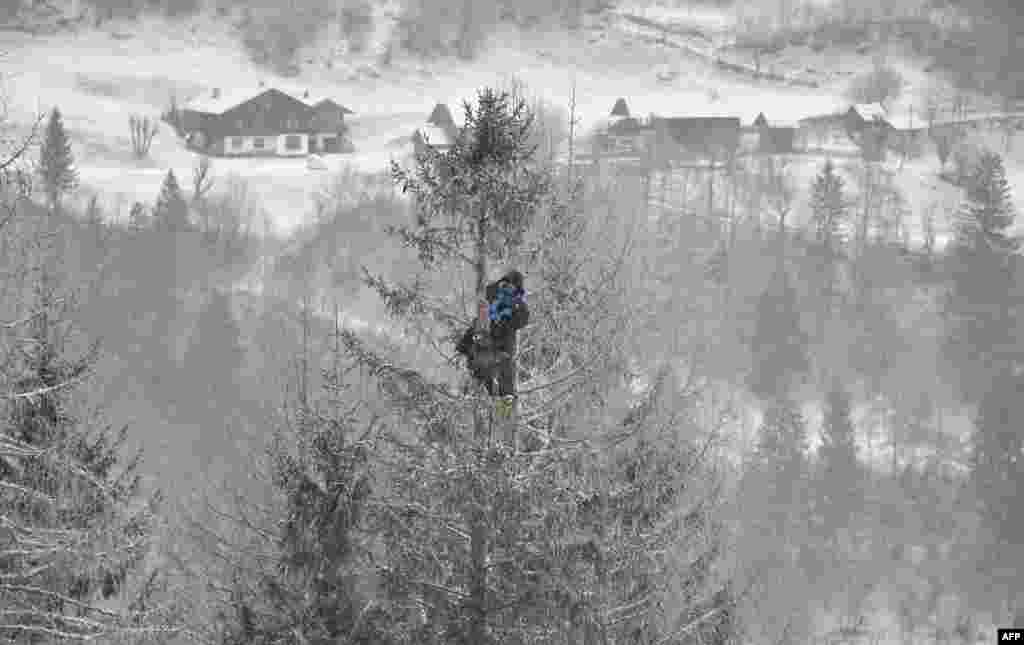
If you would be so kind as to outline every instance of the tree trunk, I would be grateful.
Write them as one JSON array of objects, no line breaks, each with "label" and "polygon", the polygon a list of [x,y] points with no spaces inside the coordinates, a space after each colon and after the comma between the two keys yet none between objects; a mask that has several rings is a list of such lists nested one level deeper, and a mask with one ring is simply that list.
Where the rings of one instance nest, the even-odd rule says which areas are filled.
[{"label": "tree trunk", "polygon": [[[469,626],[469,642],[476,644],[486,645],[488,641],[486,618],[487,544],[487,529],[483,507],[486,502],[480,495],[479,487],[470,493],[474,498],[474,508],[469,519],[471,524],[470,549],[471,564],[469,609],[472,613]],[[478,213],[478,221],[477,254],[475,271],[477,297],[481,308],[481,315],[477,322],[480,332],[486,332],[484,328],[486,309],[486,224],[482,213]],[[479,449],[484,449],[488,441],[488,419],[490,410],[478,404],[474,411],[474,439]]]}]

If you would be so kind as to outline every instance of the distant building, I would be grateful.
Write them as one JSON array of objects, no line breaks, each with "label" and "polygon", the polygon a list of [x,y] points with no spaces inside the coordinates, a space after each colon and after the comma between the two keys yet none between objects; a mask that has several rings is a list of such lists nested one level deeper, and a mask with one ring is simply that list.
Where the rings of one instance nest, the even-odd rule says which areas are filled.
[{"label": "distant building", "polygon": [[868,124],[877,124],[892,127],[888,120],[890,114],[881,103],[855,103],[847,112],[847,116],[853,129],[858,129]]},{"label": "distant building", "polygon": [[681,161],[686,162],[719,162],[733,157],[739,150],[741,139],[741,123],[739,118],[731,117],[656,118],[652,119],[651,125],[654,131],[654,158],[661,162]]},{"label": "distant building", "polygon": [[458,128],[450,110],[446,104],[438,102],[435,106],[427,120],[428,124],[433,125],[442,129],[448,134],[449,138],[453,139],[457,138],[458,132]]},{"label": "distant building", "polygon": [[347,131],[344,116],[353,112],[328,97],[311,97],[307,90],[301,99],[275,88],[266,88],[260,87],[223,93],[217,88],[185,105],[181,112],[181,128],[190,147],[206,154],[221,156],[300,156],[312,153],[330,153],[343,151]]},{"label": "distant building", "polygon": [[840,147],[852,147],[854,143],[850,136],[851,119],[849,111],[808,117],[800,120],[797,125],[796,140],[796,146],[801,149],[829,148]]},{"label": "distant building", "polygon": [[605,125],[597,135],[595,146],[599,155],[626,158],[638,158],[644,156],[649,148],[653,132],[652,128],[641,120],[632,117],[624,98],[620,98],[615,102]]},{"label": "distant building", "polygon": [[881,161],[885,159],[886,151],[890,144],[891,136],[894,129],[892,125],[887,119],[887,111],[878,103],[870,104],[857,104],[850,107],[846,114],[848,130],[852,139],[858,146],[864,159],[871,161]]},{"label": "distant building", "polygon": [[616,101],[610,114],[611,117],[617,117],[628,118],[631,116],[627,105],[625,99],[620,97]]},{"label": "distant building", "polygon": [[797,130],[795,127],[783,127],[765,127],[760,130],[757,151],[762,154],[792,154],[795,150],[795,146]]},{"label": "distant building", "polygon": [[747,153],[770,154],[786,154],[794,152],[796,136],[796,128],[792,126],[786,126],[770,124],[764,113],[760,111],[750,126],[743,127],[741,135],[741,147]]},{"label": "distant building", "polygon": [[418,154],[427,147],[443,152],[451,149],[458,136],[459,130],[447,105],[439,102],[435,106],[428,117],[424,125],[420,126],[413,132],[412,139],[414,151]]}]

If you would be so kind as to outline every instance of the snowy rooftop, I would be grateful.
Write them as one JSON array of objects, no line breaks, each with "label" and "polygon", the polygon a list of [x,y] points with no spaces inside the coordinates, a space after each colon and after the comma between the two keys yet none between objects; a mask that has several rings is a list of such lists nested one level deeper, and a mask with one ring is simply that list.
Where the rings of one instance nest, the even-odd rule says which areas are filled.
[{"label": "snowy rooftop", "polygon": [[[238,88],[225,92],[221,92],[215,97],[212,92],[194,99],[185,105],[185,109],[211,114],[221,114],[272,89],[276,89],[312,107],[326,100],[338,103],[334,97],[314,91],[302,89],[262,86],[246,88]],[[354,113],[342,105],[344,111],[349,114]]]},{"label": "snowy rooftop", "polygon": [[858,114],[863,118],[867,120],[878,119],[886,119],[888,115],[884,107],[878,103],[866,103],[864,104],[855,104],[853,107]]},{"label": "snowy rooftop", "polygon": [[196,98],[186,104],[184,109],[211,114],[221,114],[228,110],[269,91],[269,87],[257,87],[253,88],[239,88],[227,91],[218,92],[216,96],[211,92]]}]

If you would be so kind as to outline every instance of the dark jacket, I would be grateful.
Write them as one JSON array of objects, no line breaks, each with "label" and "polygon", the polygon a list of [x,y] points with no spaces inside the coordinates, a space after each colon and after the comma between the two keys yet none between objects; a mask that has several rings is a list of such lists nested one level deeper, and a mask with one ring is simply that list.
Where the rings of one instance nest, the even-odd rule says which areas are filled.
[{"label": "dark jacket", "polygon": [[[517,344],[517,331],[527,325],[529,321],[529,309],[525,299],[525,293],[522,288],[518,288],[508,316],[499,320],[491,320],[491,337],[494,349],[514,355]],[[494,303],[498,297],[500,280],[487,285],[485,295],[489,303]]]}]

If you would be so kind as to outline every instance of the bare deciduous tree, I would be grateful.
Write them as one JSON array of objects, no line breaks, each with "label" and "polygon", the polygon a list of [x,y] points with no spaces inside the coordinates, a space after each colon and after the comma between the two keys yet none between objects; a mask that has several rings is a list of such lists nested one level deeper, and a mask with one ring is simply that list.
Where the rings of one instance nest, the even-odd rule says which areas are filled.
[{"label": "bare deciduous tree", "polygon": [[211,174],[212,166],[209,156],[201,155],[198,161],[194,166],[192,172],[192,186],[191,201],[194,206],[205,200],[207,195],[213,187],[214,179]]},{"label": "bare deciduous tree", "polygon": [[158,125],[156,121],[151,119],[147,116],[141,117],[133,114],[129,119],[130,132],[132,148],[134,156],[139,159],[145,158],[148,154],[151,146],[152,141],[158,131]]}]

